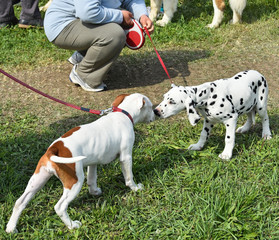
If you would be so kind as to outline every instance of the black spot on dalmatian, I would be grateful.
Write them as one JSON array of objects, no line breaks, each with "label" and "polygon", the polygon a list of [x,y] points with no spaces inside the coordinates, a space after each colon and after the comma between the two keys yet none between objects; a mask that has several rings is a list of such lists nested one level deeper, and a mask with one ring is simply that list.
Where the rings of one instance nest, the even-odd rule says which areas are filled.
[{"label": "black spot on dalmatian", "polygon": [[238,80],[240,78],[237,76],[233,79]]},{"label": "black spot on dalmatian", "polygon": [[239,110],[243,110],[245,107],[246,106],[242,106]]},{"label": "black spot on dalmatian", "polygon": [[205,126],[205,130],[208,134],[209,130],[207,127],[206,128]]},{"label": "black spot on dalmatian", "polygon": [[259,79],[258,83],[258,87],[259,87],[263,84],[262,83]]},{"label": "black spot on dalmatian", "polygon": [[191,109],[189,109],[189,113],[192,114],[195,112]]},{"label": "black spot on dalmatian", "polygon": [[209,104],[212,106],[215,104],[215,101],[214,101]]},{"label": "black spot on dalmatian", "polygon": [[214,85],[212,86],[217,87],[217,85],[215,83],[211,83],[211,85]]},{"label": "black spot on dalmatian", "polygon": [[263,100],[263,96],[261,96],[260,98],[261,102]]},{"label": "black spot on dalmatian", "polygon": [[198,119],[196,119],[195,122],[195,124],[200,120]]},{"label": "black spot on dalmatian", "polygon": [[254,84],[256,83],[252,82],[252,86],[256,85]]},{"label": "black spot on dalmatian", "polygon": [[209,127],[213,128],[214,125],[213,124]]},{"label": "black spot on dalmatian", "polygon": [[225,125],[228,127],[231,125],[227,124]]},{"label": "black spot on dalmatian", "polygon": [[196,95],[197,91],[197,88],[193,88],[193,89]]},{"label": "black spot on dalmatian", "polygon": [[181,100],[181,103],[183,103],[183,100]]},{"label": "black spot on dalmatian", "polygon": [[254,87],[253,91],[256,95],[257,90],[257,86],[255,86],[255,89]]},{"label": "black spot on dalmatian", "polygon": [[230,139],[230,136],[227,136],[228,139]]},{"label": "black spot on dalmatian", "polygon": [[243,105],[243,98],[241,98],[240,101],[240,105]]},{"label": "black spot on dalmatian", "polygon": [[206,119],[206,123],[209,123],[208,119],[207,121]]},{"label": "black spot on dalmatian", "polygon": [[214,99],[218,98],[217,97],[217,94],[215,94],[211,97]]},{"label": "black spot on dalmatian", "polygon": [[210,88],[211,94],[214,90],[214,88]]},{"label": "black spot on dalmatian", "polygon": [[220,104],[220,107],[224,107],[224,104]]},{"label": "black spot on dalmatian", "polygon": [[262,92],[263,94],[265,91],[265,89],[263,89]]},{"label": "black spot on dalmatian", "polygon": [[261,109],[263,108],[259,108],[259,111],[263,110]]},{"label": "black spot on dalmatian", "polygon": [[225,100],[225,98],[222,98],[223,103]]}]

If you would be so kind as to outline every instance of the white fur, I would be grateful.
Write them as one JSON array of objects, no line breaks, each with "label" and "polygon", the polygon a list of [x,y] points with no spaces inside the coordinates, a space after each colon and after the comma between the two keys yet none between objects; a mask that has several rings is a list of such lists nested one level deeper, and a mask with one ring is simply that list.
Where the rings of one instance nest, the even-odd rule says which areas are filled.
[{"label": "white fur", "polygon": [[[61,164],[75,163],[75,174],[77,181],[70,189],[65,187],[65,182],[62,181],[64,186],[64,191],[62,196],[55,206],[55,211],[69,229],[77,228],[81,226],[80,222],[71,220],[67,213],[67,209],[69,204],[79,193],[85,177],[84,176],[83,168],[88,166],[88,171],[87,182],[89,189],[89,194],[98,195],[102,193],[101,189],[97,185],[97,164],[106,164],[111,162],[119,155],[121,166],[125,181],[126,186],[130,187],[133,192],[143,188],[143,184],[136,184],[133,179],[132,166],[132,150],[135,138],[133,124],[127,115],[121,112],[112,112],[91,123],[80,126],[80,129],[73,131],[71,135],[67,136],[63,136],[52,143],[49,148],[59,141],[63,142],[63,144],[72,154],[72,158],[63,158],[52,155],[47,161],[47,166],[40,166],[40,171],[32,176],[22,196],[17,200],[11,217],[6,228],[6,232],[10,233],[17,232],[16,226],[21,213],[32,198],[44,185],[53,174],[58,177],[57,166],[60,170],[62,165],[54,165],[53,161]],[[128,112],[131,116],[135,124],[139,122],[149,122],[153,121],[155,117],[152,108],[152,102],[145,96],[137,93],[125,97],[121,104],[118,107]],[[46,154],[40,159],[46,159]],[[45,153],[49,153],[49,150]]]},{"label": "white fur", "polygon": [[[149,16],[152,21],[155,21],[157,17],[161,7],[163,1],[164,13],[163,17],[162,19],[157,21],[156,23],[160,26],[164,26],[170,22],[173,16],[177,9],[177,6],[178,0],[152,0],[150,1],[151,5],[151,11]],[[242,13],[246,6],[246,1],[248,0],[230,0],[230,6],[233,12],[233,18],[231,22],[233,24],[241,22]],[[208,25],[208,27],[213,28],[215,28],[219,26],[222,21],[224,13],[223,14],[223,9],[220,9],[217,7],[216,0],[212,0],[213,4],[214,12],[214,16],[211,24]]]},{"label": "white fur", "polygon": [[164,95],[164,100],[155,108],[154,112],[160,117],[165,118],[176,114],[186,108],[191,125],[195,125],[199,119],[197,112],[201,113],[205,119],[202,132],[199,141],[195,144],[191,145],[188,149],[193,150],[201,150],[209,136],[211,130],[215,123],[223,123],[226,127],[225,150],[218,156],[223,159],[231,159],[235,140],[235,131],[237,123],[238,116],[242,114],[247,114],[248,118],[245,124],[236,130],[236,132],[241,133],[247,132],[255,121],[255,112],[258,112],[262,121],[262,137],[269,140],[271,136],[269,125],[269,119],[267,113],[267,107],[268,87],[265,78],[259,72],[252,70],[237,73],[233,78],[217,80],[213,82],[208,82],[198,86],[186,87],[179,87],[175,86]]}]

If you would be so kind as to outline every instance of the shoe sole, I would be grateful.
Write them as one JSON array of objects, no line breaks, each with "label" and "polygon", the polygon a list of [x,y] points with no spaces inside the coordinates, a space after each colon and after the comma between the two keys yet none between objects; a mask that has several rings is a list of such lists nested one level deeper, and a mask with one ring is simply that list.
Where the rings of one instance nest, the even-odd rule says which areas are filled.
[{"label": "shoe sole", "polygon": [[25,28],[23,29],[32,28],[39,28],[43,29],[44,28],[40,26],[28,25],[22,24],[18,24],[19,28]]},{"label": "shoe sole", "polygon": [[83,90],[91,92],[97,92],[106,91],[107,89],[107,87],[105,87],[102,89],[90,89],[90,90],[86,88],[83,87],[83,86],[76,82],[71,79],[71,76],[69,76],[70,83],[71,82],[75,84],[75,85],[82,88]]}]

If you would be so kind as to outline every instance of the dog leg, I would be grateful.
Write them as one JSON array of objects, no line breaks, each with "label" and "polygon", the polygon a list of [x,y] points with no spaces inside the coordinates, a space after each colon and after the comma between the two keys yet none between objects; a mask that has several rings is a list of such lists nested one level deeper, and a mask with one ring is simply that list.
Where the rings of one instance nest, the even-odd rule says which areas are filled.
[{"label": "dog leg", "polygon": [[258,108],[258,112],[260,116],[262,123],[262,138],[266,139],[267,140],[271,139],[272,137],[269,125],[269,119],[266,108],[262,108],[260,111]]},{"label": "dog leg", "polygon": [[203,128],[201,133],[199,141],[195,144],[190,145],[188,148],[188,150],[201,150],[209,137],[210,132],[214,125],[212,125],[214,124],[205,119],[204,122]]},{"label": "dog leg", "polygon": [[122,171],[125,181],[126,186],[130,187],[131,190],[135,191],[143,189],[143,185],[141,183],[137,184],[135,183],[133,179],[132,164],[132,157],[130,153],[126,154],[122,152],[120,158],[121,165]]},{"label": "dog leg", "polygon": [[164,14],[162,19],[157,21],[156,24],[163,27],[164,26],[170,22],[173,17],[173,16],[177,9],[177,6],[178,0],[169,0],[167,1],[163,1],[164,7]]},{"label": "dog leg", "polygon": [[101,195],[102,191],[98,186],[97,188],[97,165],[96,164],[88,166],[87,181],[88,186],[89,190],[89,193],[93,195]]},{"label": "dog leg", "polygon": [[162,2],[162,0],[152,0],[150,1],[151,7],[151,11],[149,15],[149,18],[152,20],[150,21],[155,21],[160,10]]},{"label": "dog leg", "polygon": [[228,160],[232,157],[232,154],[235,143],[235,133],[237,122],[237,118],[232,118],[228,120],[224,122],[224,123],[226,127],[225,145],[225,147],[223,151],[219,156],[221,159]]},{"label": "dog leg", "polygon": [[235,131],[238,133],[244,133],[250,130],[251,127],[254,123],[255,125],[255,111],[253,110],[247,114],[248,118],[244,125],[240,127]]},{"label": "dog leg", "polygon": [[55,210],[57,214],[69,229],[79,228],[81,226],[81,222],[77,221],[72,221],[69,216],[67,212],[68,204],[69,206],[70,202],[74,200],[80,191],[81,190],[84,179],[83,167],[81,162],[77,162],[79,163],[76,163],[76,176],[78,177],[78,181],[69,189],[64,187],[63,195],[55,206]]},{"label": "dog leg", "polygon": [[23,210],[25,209],[27,205],[36,193],[42,188],[52,175],[52,174],[47,171],[44,167],[41,167],[39,173],[35,174],[31,177],[25,190],[21,197],[17,200],[13,209],[13,212],[11,217],[7,225],[6,230],[7,233],[16,233],[17,231],[16,226],[19,218]]},{"label": "dog leg", "polygon": [[207,25],[210,28],[215,28],[219,27],[219,26],[222,21],[224,13],[225,5],[225,4],[224,0],[213,0],[214,14],[214,16],[211,24]]},{"label": "dog leg", "polygon": [[230,6],[233,11],[233,19],[231,21],[232,24],[240,23],[241,21],[242,14],[244,9],[246,6],[246,0],[230,0]]}]

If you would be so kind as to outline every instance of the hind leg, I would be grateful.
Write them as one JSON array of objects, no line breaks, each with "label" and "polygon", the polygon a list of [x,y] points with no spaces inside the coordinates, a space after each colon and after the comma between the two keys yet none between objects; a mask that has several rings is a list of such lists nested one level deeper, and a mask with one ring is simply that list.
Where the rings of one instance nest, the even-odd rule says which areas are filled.
[{"label": "hind leg", "polygon": [[17,232],[16,226],[19,218],[22,212],[25,208],[34,195],[42,188],[52,175],[52,174],[47,171],[44,167],[41,167],[39,173],[35,174],[31,177],[25,190],[21,197],[17,200],[13,209],[13,212],[11,217],[7,225],[6,230],[7,233],[13,233]]},{"label": "hind leg", "polygon": [[89,190],[89,193],[93,195],[100,195],[102,192],[101,187],[100,189],[97,185],[97,165],[95,164],[93,165],[88,166],[87,181],[88,186]]},{"label": "hind leg", "polygon": [[[57,214],[69,229],[79,228],[82,224],[78,221],[72,221],[69,216],[67,212],[68,204],[69,206],[70,202],[74,200],[80,191],[84,180],[84,176],[82,163],[78,162],[80,163],[76,163],[76,175],[78,179],[76,183],[71,186],[70,188],[66,188],[64,183],[63,182],[64,188],[63,195],[55,206],[55,210]],[[72,179],[67,179],[68,181]]]},{"label": "hind leg", "polygon": [[149,15],[149,18],[153,21],[155,21],[160,10],[162,2],[162,0],[151,0],[150,3],[151,7],[151,11]]},{"label": "hind leg", "polygon": [[238,133],[244,133],[250,130],[251,127],[254,123],[255,125],[255,112],[253,109],[251,112],[247,113],[248,118],[244,125],[243,126],[238,128],[236,131]]},{"label": "hind leg", "polygon": [[209,28],[214,28],[219,27],[220,24],[223,18],[225,6],[225,4],[224,0],[212,0],[214,9],[214,16],[211,24],[208,25]]},{"label": "hind leg", "polygon": [[164,14],[162,19],[156,22],[159,26],[164,26],[170,22],[173,17],[173,16],[177,9],[177,6],[178,0],[165,0],[163,1],[164,5]]},{"label": "hind leg", "polygon": [[262,108],[261,110],[258,110],[258,115],[259,113],[262,123],[262,138],[266,139],[267,140],[271,139],[272,138],[270,129],[269,124],[269,119],[266,108]]},{"label": "hind leg", "polygon": [[231,21],[232,24],[241,23],[242,14],[244,9],[246,6],[246,0],[230,0],[230,6],[233,12],[233,19]]}]

